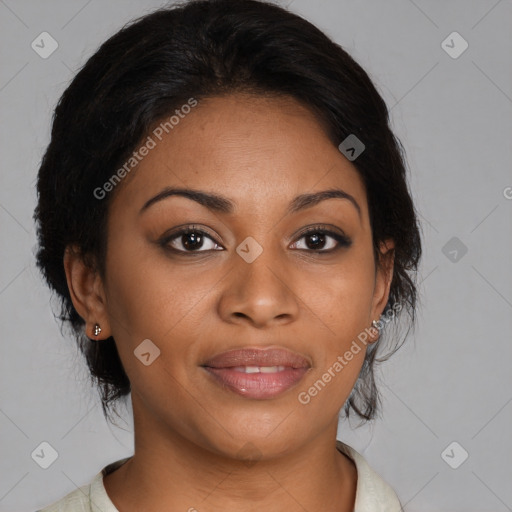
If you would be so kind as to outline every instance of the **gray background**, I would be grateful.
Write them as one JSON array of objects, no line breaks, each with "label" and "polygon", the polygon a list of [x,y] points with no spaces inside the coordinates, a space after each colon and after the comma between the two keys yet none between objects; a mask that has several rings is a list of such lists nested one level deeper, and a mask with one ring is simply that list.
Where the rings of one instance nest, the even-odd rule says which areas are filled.
[{"label": "gray background", "polygon": [[[357,0],[292,1],[289,7],[319,26],[344,47],[365,67],[390,107],[394,129],[407,149],[413,193],[422,218],[425,252],[421,268],[421,307],[417,328],[400,351],[383,367],[379,378],[384,396],[384,418],[358,430],[343,421],[338,437],[357,449],[396,490],[407,511],[512,511],[512,379],[510,368],[512,349],[512,267],[511,263],[512,175],[510,171],[512,156],[512,58],[511,1]],[[0,0],[1,69],[0,74],[1,131],[0,210],[1,244],[0,293],[2,353],[0,359],[0,511],[30,511],[47,504],[91,480],[105,464],[133,453],[132,424],[128,410],[121,428],[111,427],[103,418],[96,391],[88,385],[87,370],[71,338],[62,336],[50,310],[50,296],[34,265],[35,234],[31,216],[35,205],[34,177],[49,135],[52,108],[75,72],[95,50],[99,44],[129,20],[163,4],[156,0],[24,1]],[[49,32],[60,46],[48,59],[42,59],[31,47],[31,42],[43,31]],[[45,440],[58,451],[58,459],[46,470],[35,463],[30,454]],[[452,58],[440,44],[455,30],[470,44],[458,58]],[[461,462],[464,448],[470,456],[456,469],[449,467]],[[459,443],[443,458],[441,454],[454,441]],[[454,52],[460,50],[460,41],[448,42]],[[462,243],[468,250],[462,257]]]}]

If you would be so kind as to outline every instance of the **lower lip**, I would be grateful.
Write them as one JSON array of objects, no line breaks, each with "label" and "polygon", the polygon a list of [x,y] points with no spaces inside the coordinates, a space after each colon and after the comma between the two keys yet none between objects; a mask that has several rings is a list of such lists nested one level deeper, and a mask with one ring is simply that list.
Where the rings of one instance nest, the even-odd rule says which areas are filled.
[{"label": "lower lip", "polygon": [[220,368],[204,367],[209,373],[215,377],[215,380],[236,393],[247,398],[260,399],[264,399],[273,398],[283,393],[294,386],[301,380],[308,370],[308,368],[287,368],[284,370],[273,373],[246,373],[234,370],[233,368]]}]

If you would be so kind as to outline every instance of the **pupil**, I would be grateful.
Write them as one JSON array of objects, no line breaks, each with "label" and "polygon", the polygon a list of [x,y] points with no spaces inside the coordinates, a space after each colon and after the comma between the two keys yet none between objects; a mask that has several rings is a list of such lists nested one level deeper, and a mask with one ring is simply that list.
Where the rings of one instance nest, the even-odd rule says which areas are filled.
[{"label": "pupil", "polygon": [[324,235],[320,235],[318,233],[310,235],[307,238],[308,242],[312,240],[313,240],[313,244],[307,243],[308,247],[314,249],[318,249],[318,245],[323,245],[325,241],[325,237]]},{"label": "pupil", "polygon": [[202,246],[202,236],[201,234],[193,233],[189,233],[185,235],[184,234],[185,241],[183,244],[185,248],[190,249],[196,249]]}]

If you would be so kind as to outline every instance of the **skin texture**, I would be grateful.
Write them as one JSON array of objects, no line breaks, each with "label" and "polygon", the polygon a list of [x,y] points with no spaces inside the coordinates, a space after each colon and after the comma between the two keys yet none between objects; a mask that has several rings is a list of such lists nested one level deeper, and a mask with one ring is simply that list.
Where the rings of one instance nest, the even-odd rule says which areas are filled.
[{"label": "skin texture", "polygon": [[[306,406],[298,401],[298,394],[312,386],[386,307],[392,275],[392,240],[382,246],[382,265],[377,269],[373,254],[366,191],[357,171],[329,139],[312,113],[295,100],[235,94],[203,100],[146,156],[115,191],[109,215],[106,279],[87,267],[73,250],[66,253],[65,266],[73,303],[87,323],[87,335],[92,338],[96,321],[103,328],[98,340],[113,335],[132,388],[135,434],[135,457],[103,480],[108,494],[120,512],[143,510],[253,511],[353,510],[357,474],[352,461],[335,449],[338,415],[358,376],[365,355],[362,349]],[[200,365],[217,353],[247,347],[283,347],[303,355],[313,364],[297,386],[272,399],[247,399],[219,386]],[[191,188],[221,194],[237,204],[233,214],[213,212],[193,200],[173,195],[139,213],[145,202],[169,186]],[[174,228],[193,224],[210,235],[196,252],[175,254],[157,243]],[[319,224],[349,236],[352,245],[318,255],[302,229]],[[295,196],[333,188],[342,189],[356,199],[361,212],[347,199],[331,198],[291,215],[285,210]],[[144,366],[133,352],[144,339],[150,339],[162,351],[150,366]],[[249,236],[264,249],[260,256],[248,264],[235,250]],[[166,245],[185,251],[186,237],[179,236]],[[328,235],[319,249],[326,251],[339,243]]]}]

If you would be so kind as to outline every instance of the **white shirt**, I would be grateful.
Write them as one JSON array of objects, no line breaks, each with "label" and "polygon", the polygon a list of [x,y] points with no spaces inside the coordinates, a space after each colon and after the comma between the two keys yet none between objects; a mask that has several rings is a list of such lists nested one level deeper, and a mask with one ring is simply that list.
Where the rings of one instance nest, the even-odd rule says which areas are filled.
[{"label": "white shirt", "polygon": [[[337,449],[353,460],[357,470],[357,482],[354,512],[400,512],[402,508],[397,496],[393,489],[371,468],[363,457],[354,449],[338,440]],[[83,486],[73,491],[58,501],[37,512],[119,512],[110,499],[103,484],[103,477],[118,468],[131,457],[127,457],[114,462],[104,467],[89,484]]]}]

